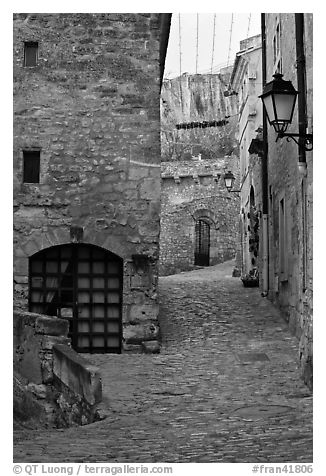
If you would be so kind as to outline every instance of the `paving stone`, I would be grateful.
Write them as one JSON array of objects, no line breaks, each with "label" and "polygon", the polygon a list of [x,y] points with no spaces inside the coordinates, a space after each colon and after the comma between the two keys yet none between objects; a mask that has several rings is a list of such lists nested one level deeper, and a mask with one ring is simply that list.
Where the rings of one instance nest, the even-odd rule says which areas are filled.
[{"label": "paving stone", "polygon": [[[45,431],[17,429],[15,433],[14,462],[141,462],[145,463],[158,462],[182,463],[191,462],[254,462],[273,463],[293,461],[312,463],[312,394],[300,378],[298,363],[298,340],[291,335],[283,318],[267,299],[261,297],[257,288],[244,289],[240,280],[231,276],[235,262],[223,264],[186,273],[160,278],[160,322],[162,345],[160,354],[128,354],[86,355],[87,359],[100,368],[103,387],[101,410],[108,417],[91,425],[66,429],[62,431],[50,429]],[[258,419],[241,417],[233,412],[242,407],[274,406],[292,407],[287,413],[262,416]],[[235,356],[248,353],[267,354],[270,361],[250,362],[243,366]]]}]

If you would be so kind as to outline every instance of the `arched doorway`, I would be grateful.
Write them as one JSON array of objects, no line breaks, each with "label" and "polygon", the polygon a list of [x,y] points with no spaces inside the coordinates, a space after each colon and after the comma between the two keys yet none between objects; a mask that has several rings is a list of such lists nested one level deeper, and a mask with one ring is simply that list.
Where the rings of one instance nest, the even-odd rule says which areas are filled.
[{"label": "arched doorway", "polygon": [[210,224],[205,219],[201,218],[196,221],[195,226],[195,257],[194,264],[200,266],[209,266],[210,256]]},{"label": "arched doorway", "polygon": [[257,268],[258,261],[259,241],[259,216],[256,208],[255,199],[255,192],[253,186],[251,186],[250,191],[249,202],[250,208],[248,216],[249,220],[249,224],[248,228],[249,234],[249,254],[250,258],[249,269],[253,269]]},{"label": "arched doorway", "polygon": [[53,247],[43,250],[33,255],[29,261],[29,311],[61,317],[69,320],[69,336],[72,340],[72,346],[76,351],[81,352],[101,353],[106,352],[121,353],[122,327],[122,300],[123,260],[116,255],[97,246],[84,244],[68,244]]}]

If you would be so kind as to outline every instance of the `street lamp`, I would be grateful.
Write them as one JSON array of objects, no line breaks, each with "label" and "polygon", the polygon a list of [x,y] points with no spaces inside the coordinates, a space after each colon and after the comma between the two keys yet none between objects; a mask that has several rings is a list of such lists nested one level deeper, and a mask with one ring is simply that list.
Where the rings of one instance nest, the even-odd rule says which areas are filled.
[{"label": "street lamp", "polygon": [[312,134],[286,133],[287,127],[292,121],[296,99],[298,94],[291,81],[286,81],[282,79],[283,74],[277,73],[272,76],[276,78],[265,85],[262,95],[259,96],[262,100],[269,123],[273,126],[275,131],[277,134],[277,140],[280,138],[286,137],[288,141],[292,138],[298,145],[299,143],[296,138],[303,139],[305,150],[312,150]]},{"label": "street lamp", "polygon": [[225,186],[229,192],[234,192],[238,193],[241,191],[239,190],[232,190],[235,179],[235,178],[232,172],[231,171],[227,171],[229,172],[225,173],[224,178]]}]

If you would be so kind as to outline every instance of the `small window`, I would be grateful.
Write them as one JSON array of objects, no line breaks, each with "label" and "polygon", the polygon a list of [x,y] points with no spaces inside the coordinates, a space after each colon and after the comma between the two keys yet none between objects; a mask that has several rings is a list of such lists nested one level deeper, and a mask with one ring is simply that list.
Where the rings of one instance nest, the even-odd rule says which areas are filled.
[{"label": "small window", "polygon": [[281,47],[281,26],[279,22],[278,22],[276,26],[276,27],[273,39],[273,54],[274,72],[282,73],[282,68]]},{"label": "small window", "polygon": [[23,151],[23,183],[40,183],[40,151]]},{"label": "small window", "polygon": [[283,280],[287,280],[287,259],[288,255],[287,242],[287,221],[285,204],[285,200],[286,199],[282,198],[279,203],[279,266],[281,278]]},{"label": "small window", "polygon": [[24,66],[27,67],[32,67],[37,65],[38,55],[38,43],[36,42],[25,42],[24,47]]}]

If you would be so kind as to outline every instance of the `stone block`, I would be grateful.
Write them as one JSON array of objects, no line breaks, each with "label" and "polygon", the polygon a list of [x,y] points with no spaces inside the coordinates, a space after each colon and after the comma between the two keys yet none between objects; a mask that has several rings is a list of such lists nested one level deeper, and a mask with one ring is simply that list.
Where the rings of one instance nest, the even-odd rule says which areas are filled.
[{"label": "stone block", "polygon": [[130,285],[131,289],[145,288],[149,286],[150,282],[150,278],[148,274],[141,275],[137,274],[130,277]]},{"label": "stone block", "polygon": [[48,389],[47,385],[41,384],[29,383],[27,386],[27,390],[29,391],[39,399],[44,399],[47,397],[48,393]]},{"label": "stone block", "polygon": [[63,344],[69,346],[71,341],[70,338],[62,336],[46,335],[44,335],[41,340],[41,348],[44,350],[52,350],[53,346],[57,344]]},{"label": "stone block", "polygon": [[53,346],[53,370],[54,376],[74,393],[84,398],[90,405],[94,405],[102,400],[102,384],[99,369],[95,366],[91,365],[71,348],[62,344]]},{"label": "stone block", "polygon": [[130,306],[129,313],[129,322],[134,324],[149,321],[155,321],[158,319],[159,309],[159,305],[155,304],[134,304]]},{"label": "stone block", "polygon": [[18,284],[28,284],[28,277],[26,276],[22,276],[16,275],[15,278],[15,282]]},{"label": "stone block", "polygon": [[146,341],[142,343],[142,348],[145,354],[146,353],[156,354],[160,353],[161,346],[157,340],[152,340],[154,341]]},{"label": "stone block", "polygon": [[157,324],[151,323],[145,323],[141,324],[130,325],[126,324],[125,325],[123,332],[124,339],[127,344],[136,344],[141,345],[145,341],[149,341],[157,339],[159,336],[159,328]]},{"label": "stone block", "polygon": [[36,333],[41,334],[45,334],[51,336],[66,336],[68,332],[69,322],[66,320],[59,318],[47,316],[39,316],[36,321],[35,329]]},{"label": "stone block", "polygon": [[28,276],[28,259],[23,257],[24,258],[16,258],[14,261],[13,265],[14,271],[14,275],[16,275],[16,274],[21,276],[23,275]]},{"label": "stone block", "polygon": [[140,198],[142,199],[153,200],[157,199],[160,195],[160,186],[157,180],[153,179],[146,179],[141,183],[140,188]]},{"label": "stone block", "polygon": [[129,344],[123,343],[123,350],[124,352],[137,353],[143,353],[143,350],[142,345],[138,344]]}]

